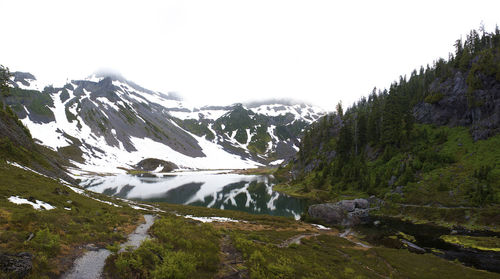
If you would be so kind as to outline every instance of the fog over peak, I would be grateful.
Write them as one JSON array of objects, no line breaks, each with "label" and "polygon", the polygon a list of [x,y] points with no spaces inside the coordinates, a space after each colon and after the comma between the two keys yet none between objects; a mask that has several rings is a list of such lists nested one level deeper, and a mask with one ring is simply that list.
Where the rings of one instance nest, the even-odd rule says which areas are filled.
[{"label": "fog over peak", "polygon": [[[121,1],[94,1],[48,2],[26,1],[0,1],[0,9],[10,12],[3,15],[4,22],[15,22],[15,28],[5,28],[4,35],[10,43],[1,45],[0,62],[12,70],[27,71],[36,75],[39,80],[60,84],[69,78],[82,77],[98,69],[98,73],[121,79],[125,77],[145,88],[162,92],[175,92],[197,105],[224,104],[274,98],[289,98],[303,100],[331,111],[340,100],[346,106],[369,94],[373,87],[386,88],[399,77],[443,57],[454,51],[453,42],[483,22],[487,31],[493,30],[498,21],[499,1],[479,0],[470,6],[456,1],[420,1],[418,5],[399,5],[390,1],[374,2],[296,1],[257,1],[245,2],[225,0],[217,1],[155,1],[148,3]],[[33,48],[33,42],[45,42],[49,38],[56,38],[56,43],[42,43]],[[29,30],[29,36],[18,30]],[[446,24],[442,23],[446,14]]]}]

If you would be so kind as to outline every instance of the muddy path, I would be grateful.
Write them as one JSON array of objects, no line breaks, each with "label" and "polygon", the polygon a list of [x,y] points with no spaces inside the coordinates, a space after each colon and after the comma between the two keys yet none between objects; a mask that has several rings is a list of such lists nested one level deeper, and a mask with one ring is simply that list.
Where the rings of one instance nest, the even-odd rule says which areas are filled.
[{"label": "muddy path", "polygon": [[[78,258],[75,261],[72,268],[65,274],[60,277],[63,279],[100,279],[107,257],[112,253],[108,250],[103,248],[93,251],[88,251]],[[128,241],[121,245],[120,253],[129,247],[133,249],[137,249],[145,239],[149,238],[148,231],[155,221],[156,217],[152,215],[144,215],[145,222],[137,227],[135,231],[128,236]]]}]

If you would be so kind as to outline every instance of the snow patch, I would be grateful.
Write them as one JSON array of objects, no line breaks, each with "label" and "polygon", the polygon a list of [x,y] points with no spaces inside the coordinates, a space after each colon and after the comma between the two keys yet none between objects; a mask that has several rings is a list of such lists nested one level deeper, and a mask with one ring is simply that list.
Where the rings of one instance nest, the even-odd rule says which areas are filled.
[{"label": "snow patch", "polygon": [[268,164],[273,165],[279,165],[284,162],[284,159],[278,159],[280,160],[276,160]]},{"label": "snow patch", "polygon": [[43,209],[47,210],[51,210],[57,208],[45,202],[39,200],[35,200],[35,203],[23,198],[21,198],[17,196],[12,196],[8,198],[9,201],[15,204],[28,204],[32,206],[33,206],[34,209],[39,210]]},{"label": "snow patch", "polygon": [[321,230],[330,230],[332,229],[319,224],[310,224],[313,226]]},{"label": "snow patch", "polygon": [[191,219],[199,221],[204,223],[221,222],[239,222],[241,221],[237,220],[225,217],[196,217],[191,215],[187,215],[183,216],[181,214],[182,217]]}]

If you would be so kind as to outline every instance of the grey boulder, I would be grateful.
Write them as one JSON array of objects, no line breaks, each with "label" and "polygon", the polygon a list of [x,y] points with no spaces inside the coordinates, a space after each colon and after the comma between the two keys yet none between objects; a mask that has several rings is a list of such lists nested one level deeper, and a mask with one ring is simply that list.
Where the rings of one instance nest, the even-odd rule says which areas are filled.
[{"label": "grey boulder", "polygon": [[354,200],[344,200],[334,203],[317,204],[309,207],[308,212],[309,216],[315,219],[317,219],[331,225],[339,225],[349,227],[369,222],[369,202],[365,199],[356,199]]}]

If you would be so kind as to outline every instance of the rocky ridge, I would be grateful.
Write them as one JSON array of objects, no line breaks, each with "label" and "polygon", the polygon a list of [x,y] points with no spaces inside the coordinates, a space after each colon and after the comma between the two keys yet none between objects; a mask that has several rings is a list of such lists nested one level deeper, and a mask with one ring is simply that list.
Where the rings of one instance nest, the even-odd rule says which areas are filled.
[{"label": "rocky ridge", "polygon": [[300,135],[305,127],[324,114],[322,110],[305,104],[276,101],[248,104],[237,104],[230,106],[207,106],[199,108],[190,106],[174,93],[166,94],[146,89],[115,74],[97,74],[83,80],[73,80],[62,86],[41,86],[32,73],[14,72],[10,82],[11,94],[6,101],[39,142],[64,155],[78,168],[90,171],[115,171],[118,166],[128,168],[147,158],[154,158],[172,162],[182,168],[245,168],[271,164],[278,164],[293,156],[298,149]]}]

